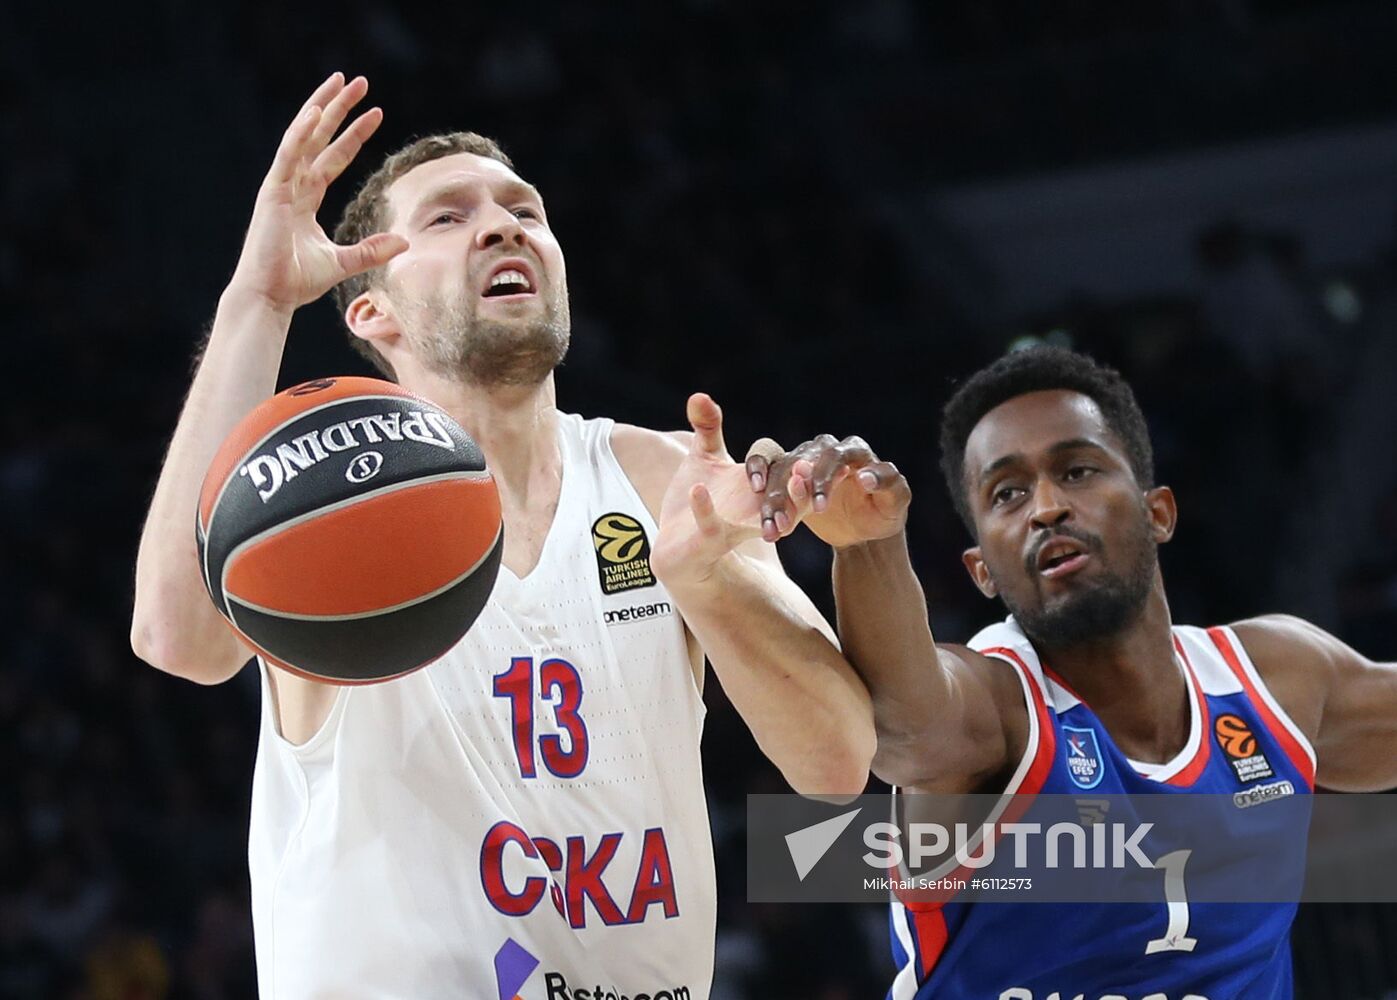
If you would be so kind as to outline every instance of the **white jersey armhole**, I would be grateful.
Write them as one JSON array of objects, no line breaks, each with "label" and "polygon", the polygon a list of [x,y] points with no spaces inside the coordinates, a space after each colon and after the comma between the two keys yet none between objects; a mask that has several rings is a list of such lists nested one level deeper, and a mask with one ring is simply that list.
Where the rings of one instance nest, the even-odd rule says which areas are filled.
[{"label": "white jersey armhole", "polygon": [[[609,463],[627,492],[635,501],[652,540],[658,537],[658,515],[651,512],[616,455],[612,446],[612,437],[616,424],[611,418],[595,418],[591,425],[595,428],[598,459]],[[703,686],[699,676],[706,671],[707,658],[680,613],[679,617],[684,631],[686,648],[697,648],[699,660],[697,664],[690,663],[689,678],[701,712],[706,717],[706,703],[703,699]]]},{"label": "white jersey armhole", "polygon": [[330,738],[337,729],[344,712],[346,702],[353,689],[347,685],[337,685],[333,704],[318,729],[303,743],[295,744],[283,735],[280,724],[277,695],[273,688],[273,682],[270,672],[271,668],[260,655],[255,658],[258,666],[262,700],[261,717],[262,736],[274,750],[300,761],[316,753]]},{"label": "white jersey armhole", "polygon": [[648,528],[652,528],[658,534],[658,514],[651,511],[639,493],[613,449],[612,440],[616,425],[615,421],[609,418],[595,418],[596,438],[596,447],[599,458],[609,463],[624,484],[626,490],[635,500],[644,515]]}]

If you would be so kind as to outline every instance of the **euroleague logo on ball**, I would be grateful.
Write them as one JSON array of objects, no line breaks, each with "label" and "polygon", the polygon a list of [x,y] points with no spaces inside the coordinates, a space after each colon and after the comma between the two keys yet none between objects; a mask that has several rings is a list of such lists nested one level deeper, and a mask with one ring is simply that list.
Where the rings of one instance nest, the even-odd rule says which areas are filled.
[{"label": "euroleague logo on ball", "polygon": [[381,453],[376,451],[365,451],[354,457],[346,471],[345,477],[349,482],[357,484],[362,483],[376,476],[383,466],[383,457]]}]

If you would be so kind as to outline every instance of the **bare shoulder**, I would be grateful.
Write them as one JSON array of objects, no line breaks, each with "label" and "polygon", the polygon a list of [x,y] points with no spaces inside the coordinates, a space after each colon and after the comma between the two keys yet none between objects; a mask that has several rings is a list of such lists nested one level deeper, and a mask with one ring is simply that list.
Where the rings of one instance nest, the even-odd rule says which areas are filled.
[{"label": "bare shoulder", "polygon": [[939,665],[946,677],[948,694],[961,725],[954,738],[947,742],[945,733],[923,733],[915,751],[925,767],[928,747],[940,745],[936,758],[947,765],[944,771],[915,783],[917,791],[949,793],[1000,793],[1006,788],[1028,746],[1031,728],[1030,717],[1036,708],[1026,696],[1016,669],[1005,661],[959,644],[937,643]]},{"label": "bare shoulder", "polygon": [[938,643],[942,662],[950,671],[952,678],[963,684],[973,684],[982,688],[990,697],[997,711],[997,716],[985,715],[978,719],[979,725],[998,724],[1003,728],[1013,753],[1013,759],[1017,760],[1027,739],[1028,727],[1027,712],[1035,709],[1025,701],[1024,684],[1017,669],[998,656],[989,656],[968,646],[958,644]]},{"label": "bare shoulder", "polygon": [[1317,733],[1326,696],[1336,676],[1357,654],[1343,642],[1321,628],[1301,618],[1286,614],[1269,614],[1233,623],[1233,629],[1272,695],[1313,742]]},{"label": "bare shoulder", "polygon": [[619,422],[613,426],[610,442],[613,453],[621,467],[645,503],[652,516],[658,517],[662,499],[671,479],[688,452],[692,435],[691,431],[659,431]]},{"label": "bare shoulder", "polygon": [[1345,654],[1353,652],[1342,641],[1309,621],[1290,614],[1268,614],[1236,622],[1231,626],[1259,671],[1266,677],[1270,674],[1299,668],[1311,670],[1334,667]]}]

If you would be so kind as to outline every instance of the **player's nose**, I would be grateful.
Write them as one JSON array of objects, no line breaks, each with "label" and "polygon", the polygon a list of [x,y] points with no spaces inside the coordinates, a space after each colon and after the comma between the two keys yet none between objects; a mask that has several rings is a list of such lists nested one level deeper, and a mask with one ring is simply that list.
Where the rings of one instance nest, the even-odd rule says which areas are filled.
[{"label": "player's nose", "polygon": [[1035,488],[1030,509],[1031,524],[1036,529],[1052,528],[1071,518],[1072,508],[1064,493],[1053,482],[1042,482]]},{"label": "player's nose", "polygon": [[524,246],[526,234],[518,218],[511,212],[499,205],[494,205],[485,210],[485,217],[476,237],[476,241],[478,249],[485,249],[502,245],[511,246]]}]

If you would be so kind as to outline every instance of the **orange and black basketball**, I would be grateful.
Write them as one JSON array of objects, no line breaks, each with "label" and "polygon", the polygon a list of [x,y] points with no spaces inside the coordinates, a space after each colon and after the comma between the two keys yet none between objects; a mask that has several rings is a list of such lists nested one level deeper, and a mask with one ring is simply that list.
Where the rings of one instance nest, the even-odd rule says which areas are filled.
[{"label": "orange and black basketball", "polygon": [[351,684],[386,680],[419,669],[448,651],[475,621],[493,588],[503,548],[499,495],[479,447],[446,412],[394,384],[371,378],[342,377],[315,380],[282,392],[257,407],[230,433],[212,462],[201,490],[196,534],[205,583],[217,609],[267,660],[315,679]]}]

